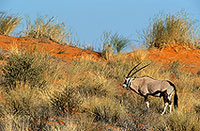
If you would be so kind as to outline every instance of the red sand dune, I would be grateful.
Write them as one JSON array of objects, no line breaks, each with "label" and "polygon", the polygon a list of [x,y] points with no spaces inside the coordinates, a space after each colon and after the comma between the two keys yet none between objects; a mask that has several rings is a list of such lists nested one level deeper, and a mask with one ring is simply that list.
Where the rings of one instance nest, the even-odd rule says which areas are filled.
[{"label": "red sand dune", "polygon": [[184,70],[190,71],[196,74],[197,73],[200,71],[200,49],[193,49],[186,47],[178,45],[171,45],[170,47],[159,50],[154,48],[150,49],[148,58],[153,60],[157,62],[161,62],[161,63],[166,64],[173,63],[171,62],[177,61],[182,65],[181,69]]},{"label": "red sand dune", "polygon": [[27,48],[25,47],[29,48],[31,46],[36,46],[37,48],[37,50],[41,50],[47,53],[49,53],[58,57],[67,63],[69,63],[72,59],[73,58],[87,57],[89,56],[97,60],[102,59],[103,61],[103,58],[99,55],[101,54],[93,51],[90,51],[86,49],[82,49],[67,45],[62,45],[48,40],[44,41],[40,41],[35,39],[24,38],[14,37],[9,37],[1,35],[0,36],[0,48],[5,50],[9,50],[13,48]]},{"label": "red sand dune", "polygon": [[[106,60],[101,57],[101,54],[94,51],[90,51],[86,49],[82,49],[73,47],[68,45],[61,45],[54,42],[48,40],[44,41],[45,40],[41,41],[34,39],[24,38],[14,37],[10,37],[2,35],[0,35],[0,48],[4,50],[10,50],[10,49],[18,47],[19,48],[32,46],[36,46],[38,50],[42,50],[46,52],[56,56],[67,63],[69,63],[72,59],[73,58],[88,57],[88,56],[93,58],[97,60]],[[196,73],[200,70],[200,49],[191,49],[183,46],[173,45],[169,47],[161,50],[160,50],[153,48],[149,50],[149,54],[148,58],[153,60],[156,62],[160,62],[164,64],[168,64],[172,62],[177,61],[182,65],[183,65],[182,69]]]}]

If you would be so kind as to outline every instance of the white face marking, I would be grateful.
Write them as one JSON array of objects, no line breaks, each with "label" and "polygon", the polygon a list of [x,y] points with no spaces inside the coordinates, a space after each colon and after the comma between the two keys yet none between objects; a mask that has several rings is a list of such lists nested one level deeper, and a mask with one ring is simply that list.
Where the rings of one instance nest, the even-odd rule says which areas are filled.
[{"label": "white face marking", "polygon": [[125,84],[123,84],[123,88],[126,88],[128,86]]},{"label": "white face marking", "polygon": [[129,87],[131,82],[132,81],[136,78],[127,78],[126,76],[125,81],[123,84],[123,88]]},{"label": "white face marking", "polygon": [[125,82],[123,84],[123,88],[124,88],[128,87],[130,79],[131,78],[125,78]]}]

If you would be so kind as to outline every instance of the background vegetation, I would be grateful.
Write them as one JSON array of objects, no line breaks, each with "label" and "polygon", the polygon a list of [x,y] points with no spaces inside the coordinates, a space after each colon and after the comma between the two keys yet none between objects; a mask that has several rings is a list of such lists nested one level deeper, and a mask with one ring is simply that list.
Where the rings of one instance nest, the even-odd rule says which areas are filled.
[{"label": "background vegetation", "polygon": [[[200,130],[199,124],[200,122],[200,104],[199,99],[200,95],[200,77],[194,74],[180,70],[181,64],[177,62],[172,63],[164,69],[160,63],[154,63],[147,58],[148,50],[139,48],[128,55],[120,53],[128,44],[130,41],[118,34],[114,34],[106,33],[103,42],[103,47],[102,54],[109,61],[96,61],[91,58],[86,58],[74,59],[70,64],[66,65],[62,61],[55,57],[49,55],[37,50],[37,47],[31,47],[23,50],[15,49],[1,54],[1,60],[6,61],[0,64],[0,92],[2,97],[0,104],[0,130],[77,130],[170,130],[192,130],[196,131]],[[173,81],[177,87],[179,99],[179,108],[172,113],[161,116],[163,105],[162,99],[158,98],[150,98],[150,109],[147,111],[143,98],[121,87],[125,77],[130,69],[139,62],[142,61],[144,65],[151,62],[152,64],[147,68],[137,73],[137,76],[148,75],[159,80],[163,79],[172,80],[171,74],[175,76]],[[155,24],[156,30],[151,30],[146,38],[146,44],[150,44],[150,48],[152,47],[163,48],[172,42],[179,42],[176,44],[181,44],[181,42],[188,44],[188,40],[192,45],[195,41],[185,33],[184,38],[180,37],[180,40],[171,37],[180,31],[191,27],[185,26],[185,17],[178,17],[171,15],[162,20],[156,21]],[[45,37],[51,40],[54,35],[46,34],[51,29],[61,36],[59,40],[62,41],[66,34],[62,32],[63,25],[55,24],[50,18],[45,23],[46,17],[39,17],[36,21],[35,25],[28,24],[27,28],[27,36],[33,38],[39,39]],[[173,23],[178,23],[183,20],[183,24],[174,25],[170,25],[173,30],[168,33],[168,26],[165,25],[165,20]],[[163,35],[164,37],[157,35],[156,31]],[[173,32],[174,34],[168,34]],[[160,38],[158,41],[156,38]]]},{"label": "background vegetation", "polygon": [[68,30],[67,29],[66,25],[63,23],[58,24],[54,19],[54,17],[50,18],[49,18],[46,16],[38,16],[35,21],[33,25],[32,26],[31,22],[29,18],[26,19],[26,27],[24,35],[26,37],[34,38],[44,40],[44,39],[51,40],[58,43],[63,44],[71,44],[71,32]]},{"label": "background vegetation", "polygon": [[4,12],[0,12],[0,34],[6,35],[10,35],[13,30],[15,30],[15,29],[20,23],[22,19],[19,17],[15,15],[10,15]]},{"label": "background vegetation", "polygon": [[199,48],[199,28],[200,27],[196,26],[195,21],[191,18],[190,18],[188,14],[183,12],[179,12],[175,14],[160,14],[155,17],[149,25],[147,29],[148,30],[144,30],[142,35],[140,35],[140,37],[143,41],[144,44],[149,48],[155,47],[161,49],[167,47],[172,44],[187,45],[191,48]]},{"label": "background vegetation", "polygon": [[109,59],[116,53],[118,54],[122,52],[124,48],[130,45],[130,40],[127,38],[123,36],[118,34],[119,33],[112,34],[112,32],[106,32],[103,34],[103,38],[102,42],[103,47],[101,53],[102,51],[102,55],[105,59]]}]

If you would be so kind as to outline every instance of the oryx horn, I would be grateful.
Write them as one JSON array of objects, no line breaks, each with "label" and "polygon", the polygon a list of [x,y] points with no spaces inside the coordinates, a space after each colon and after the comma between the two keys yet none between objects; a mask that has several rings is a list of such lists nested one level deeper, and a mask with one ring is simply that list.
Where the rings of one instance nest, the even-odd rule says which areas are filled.
[{"label": "oryx horn", "polygon": [[127,76],[128,78],[129,76],[133,70],[139,66],[142,62],[141,62],[138,64],[134,67],[133,67],[132,71],[131,69]]},{"label": "oryx horn", "polygon": [[131,77],[138,72],[143,69],[150,65],[151,64],[148,64],[144,66],[133,73],[130,77]]}]

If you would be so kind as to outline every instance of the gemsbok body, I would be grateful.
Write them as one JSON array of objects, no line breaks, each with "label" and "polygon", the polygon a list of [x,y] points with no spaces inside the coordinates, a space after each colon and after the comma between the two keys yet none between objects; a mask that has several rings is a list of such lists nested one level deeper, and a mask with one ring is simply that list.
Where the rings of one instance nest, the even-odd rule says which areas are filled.
[{"label": "gemsbok body", "polygon": [[173,92],[175,92],[174,97],[174,108],[177,108],[178,106],[178,98],[175,85],[171,82],[167,80],[157,80],[152,78],[148,76],[140,77],[135,77],[133,78],[131,77],[139,71],[148,66],[150,64],[146,65],[133,73],[134,74],[130,75],[133,70],[137,68],[136,67],[140,65],[142,63],[140,63],[137,65],[130,71],[125,79],[125,83],[124,81],[123,86],[124,88],[128,88],[130,89],[141,96],[143,96],[145,101],[147,105],[147,108],[149,108],[149,105],[148,96],[163,97],[164,101],[164,107],[163,111],[161,115],[163,115],[165,112],[168,105],[169,105],[170,109],[170,113],[172,110],[172,100],[171,100]]}]

